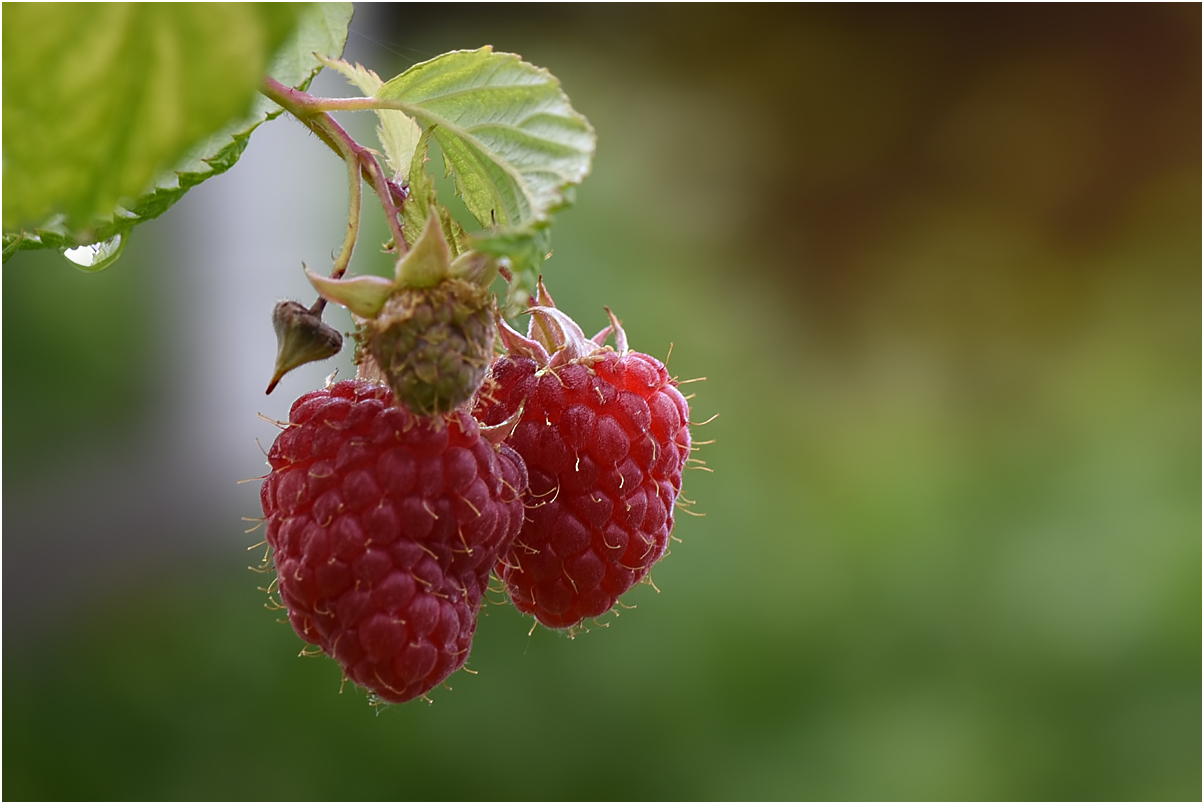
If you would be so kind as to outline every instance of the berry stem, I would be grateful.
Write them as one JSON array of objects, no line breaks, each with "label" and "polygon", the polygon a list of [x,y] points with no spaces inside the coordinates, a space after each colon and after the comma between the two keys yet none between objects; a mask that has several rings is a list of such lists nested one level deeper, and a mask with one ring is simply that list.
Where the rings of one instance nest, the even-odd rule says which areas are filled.
[{"label": "berry stem", "polygon": [[[357,189],[352,195],[352,217],[356,219],[354,234],[358,234],[358,178],[361,173],[376,193],[384,210],[398,253],[405,253],[409,248],[401,228],[398,209],[388,182],[375,154],[369,149],[358,144],[326,110],[325,99],[320,99],[285,85],[268,76],[262,89],[263,94],[289,112],[312,131],[333,150],[348,162],[357,177],[351,182]],[[350,259],[350,249],[346,242],[339,259]],[[339,108],[354,109],[362,107],[347,106]],[[348,238],[352,237],[350,221]],[[336,262],[336,272],[340,265]]]},{"label": "berry stem", "polygon": [[351,259],[353,250],[358,237],[361,209],[362,193],[360,160],[354,155],[346,160],[349,172],[349,210],[347,232],[342,249],[336,260],[331,273],[331,279],[339,279],[345,272]]},{"label": "berry stem", "polygon": [[400,211],[393,199],[393,192],[375,155],[370,151],[357,145],[359,149],[359,160],[366,170],[372,177],[370,183],[377,194],[392,232],[397,255],[405,254],[410,248],[401,227],[400,220]]}]

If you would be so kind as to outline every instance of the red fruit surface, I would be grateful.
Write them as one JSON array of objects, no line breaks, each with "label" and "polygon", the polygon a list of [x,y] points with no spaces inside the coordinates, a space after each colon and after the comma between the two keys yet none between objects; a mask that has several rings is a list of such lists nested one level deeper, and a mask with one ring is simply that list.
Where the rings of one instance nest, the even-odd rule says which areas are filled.
[{"label": "red fruit surface", "polygon": [[621,595],[637,583],[664,554],[674,522],[674,506],[682,487],[682,471],[690,450],[687,403],[661,362],[642,353],[605,351],[553,368],[542,368],[528,356],[506,356],[496,361],[491,372],[493,383],[475,410],[478,418],[485,425],[501,423],[523,406],[522,418],[507,441],[525,460],[530,480],[527,516],[521,532],[498,569],[515,606],[551,628],[568,628],[610,610]]},{"label": "red fruit surface", "polygon": [[269,546],[273,549],[281,600],[298,635],[337,660],[348,678],[390,702],[403,702],[424,694],[465,663],[489,574],[521,526],[526,475],[521,458],[503,446],[500,451],[480,436],[476,420],[462,411],[435,418],[419,418],[394,403],[392,393],[384,386],[358,381],[345,381],[300,397],[291,408],[290,423],[272,445],[268,457],[272,470],[260,490]]}]

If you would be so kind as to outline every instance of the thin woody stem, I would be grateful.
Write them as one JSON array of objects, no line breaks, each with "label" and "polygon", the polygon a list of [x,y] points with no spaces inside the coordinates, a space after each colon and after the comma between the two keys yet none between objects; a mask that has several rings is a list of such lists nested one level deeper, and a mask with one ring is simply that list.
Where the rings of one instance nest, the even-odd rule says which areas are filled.
[{"label": "thin woody stem", "polygon": [[[269,76],[265,80],[265,86],[261,91],[270,99],[284,108],[316,134],[326,144],[347,161],[356,176],[350,183],[357,189],[352,194],[350,218],[354,218],[355,234],[358,234],[359,205],[358,178],[361,173],[376,193],[384,210],[398,253],[405,253],[409,248],[400,224],[399,215],[389,183],[374,153],[357,143],[324,109],[319,99],[284,85]],[[334,279],[347,269],[345,260],[340,268],[340,263],[336,261]],[[340,261],[345,257],[349,262],[351,249],[345,241]],[[347,237],[354,243],[351,220]],[[372,108],[348,106],[347,109]]]}]

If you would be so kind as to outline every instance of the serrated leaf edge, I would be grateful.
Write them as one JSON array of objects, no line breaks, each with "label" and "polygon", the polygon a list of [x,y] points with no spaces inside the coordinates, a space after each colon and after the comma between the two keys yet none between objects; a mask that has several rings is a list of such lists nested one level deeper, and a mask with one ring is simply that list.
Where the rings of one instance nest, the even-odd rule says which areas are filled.
[{"label": "serrated leaf edge", "polygon": [[[487,147],[466,129],[440,115],[429,112],[419,104],[381,96],[378,90],[376,100],[421,122],[428,122],[427,128],[436,128],[434,136],[439,141],[438,127],[450,132],[458,138],[470,144],[502,169],[521,190],[529,208],[535,212],[527,221],[510,221],[505,229],[519,233],[533,223],[547,222],[549,214],[567,206],[572,200],[567,197],[567,189],[582,183],[592,170],[592,161],[596,146],[596,135],[587,118],[576,111],[557,78],[548,69],[527,63],[518,54],[493,51],[491,45],[473,50],[464,49],[451,51],[415,65],[382,86],[381,90],[385,90],[395,81],[438,60],[461,54],[486,53],[515,60],[529,68],[536,74],[545,77],[569,110],[568,116],[556,116],[582,124],[592,146],[587,152],[574,148],[576,152],[587,157],[587,164],[580,176],[567,175],[562,171],[553,169],[544,171],[558,176],[560,180],[547,204],[541,208],[533,196],[530,185],[512,164]],[[473,88],[464,92],[492,89],[518,88],[525,85],[514,84]],[[564,144],[549,140],[543,140],[558,147]],[[454,93],[437,97],[444,98]],[[524,135],[535,137],[524,131]],[[496,182],[490,182],[496,189]]]}]

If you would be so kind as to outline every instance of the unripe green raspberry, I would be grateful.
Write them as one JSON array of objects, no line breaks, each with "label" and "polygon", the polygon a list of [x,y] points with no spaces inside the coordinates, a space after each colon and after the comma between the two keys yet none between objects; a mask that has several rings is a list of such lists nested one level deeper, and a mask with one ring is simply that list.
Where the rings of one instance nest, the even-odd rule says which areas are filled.
[{"label": "unripe green raspberry", "polygon": [[483,380],[492,357],[495,330],[488,289],[462,279],[448,278],[431,287],[401,288],[391,295],[378,315],[367,322],[364,335],[366,348],[398,400],[414,413],[427,416],[449,412],[471,398]]},{"label": "unripe green raspberry", "polygon": [[396,264],[394,280],[373,276],[334,279],[320,277],[306,270],[310,280],[323,298],[346,306],[359,319],[359,375],[389,385],[397,401],[420,417],[448,413],[472,398],[483,381],[492,357],[496,330],[493,314],[493,297],[489,287],[498,271],[493,257],[474,250],[462,251],[454,257],[436,210],[432,210],[423,233]]}]

